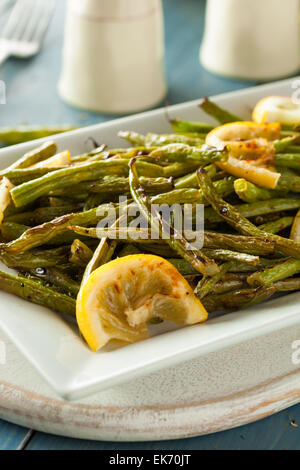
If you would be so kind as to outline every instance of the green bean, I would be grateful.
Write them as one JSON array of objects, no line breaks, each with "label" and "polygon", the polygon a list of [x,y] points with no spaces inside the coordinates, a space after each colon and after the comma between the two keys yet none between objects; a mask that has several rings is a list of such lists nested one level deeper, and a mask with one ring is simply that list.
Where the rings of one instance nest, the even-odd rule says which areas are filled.
[{"label": "green bean", "polygon": [[[95,238],[100,238],[106,235],[111,239],[124,240],[128,242],[141,244],[148,245],[148,251],[152,251],[153,247],[153,239],[151,239],[152,231],[147,231],[140,230],[140,231],[125,229],[124,231],[118,230],[91,228],[87,228],[75,226],[70,226],[69,229],[80,235]],[[252,265],[257,265],[260,261],[259,257],[241,252],[236,252],[229,250],[218,248],[205,248],[203,252],[208,258],[224,261],[232,260],[241,262]],[[155,252],[161,254],[166,255],[164,248],[156,246]],[[160,240],[161,243],[164,243],[164,240]],[[243,249],[241,245],[239,249]],[[174,250],[173,246],[171,250]],[[150,243],[151,249],[149,246]],[[258,247],[257,251],[259,251]]]},{"label": "green bean", "polygon": [[[81,285],[83,286],[93,271],[99,267],[109,262],[114,254],[118,244],[117,240],[112,240],[107,237],[101,238],[101,240],[90,261],[86,267],[85,271],[83,276]],[[118,227],[125,217],[123,213],[117,221],[112,224],[111,228],[113,229]]]},{"label": "green bean", "polygon": [[106,155],[111,156],[113,153],[114,155],[113,151],[104,152],[104,151],[106,147],[105,145],[102,145],[84,154],[78,155],[71,157],[72,164],[73,163],[79,163],[84,162],[98,155],[101,159],[101,156],[105,157]]},{"label": "green bean", "polygon": [[86,198],[83,208],[83,211],[88,211],[99,206],[105,202],[107,201],[107,195],[102,193],[103,194],[89,194]]},{"label": "green bean", "polygon": [[122,248],[118,253],[118,257],[123,257],[136,254],[140,254],[141,252],[137,247],[131,244],[126,244],[126,245],[122,247]]},{"label": "green bean", "polygon": [[275,248],[275,244],[273,241],[265,240],[255,237],[248,236],[246,237],[219,233],[207,232],[207,230],[204,234],[204,244],[205,248],[221,248],[231,250],[242,253],[245,252],[251,255],[258,256],[263,256],[270,255],[274,254]]},{"label": "green bean", "polygon": [[282,175],[283,176],[299,176],[299,173],[295,170],[290,168],[278,166],[276,167],[276,171]]},{"label": "green bean", "polygon": [[207,249],[203,249],[203,253],[210,258],[216,260],[225,262],[230,261],[235,261],[241,263],[248,264],[252,266],[256,266],[260,264],[260,259],[258,256],[250,255],[246,253],[236,252],[219,248],[220,249],[205,248]]},{"label": "green bean", "polygon": [[55,311],[74,317],[76,307],[75,300],[68,296],[57,292],[56,291],[41,285],[40,283],[30,280],[25,277],[17,276],[0,271],[0,289],[8,293],[12,294],[36,304],[47,307]]},{"label": "green bean", "polygon": [[[260,264],[256,266],[247,265],[247,264],[239,262],[230,262],[231,265],[229,271],[230,273],[237,274],[240,276],[247,275],[254,272],[257,272],[258,269],[262,269],[268,266],[273,266],[278,264],[279,260],[272,260],[264,259],[260,258]],[[199,275],[199,272],[187,261],[183,259],[169,258],[168,260],[176,267],[181,274],[185,276],[188,275]]]},{"label": "green bean", "polygon": [[94,270],[110,261],[114,253],[117,246],[117,240],[111,240],[107,238],[102,238],[100,242],[91,259],[86,267],[85,271],[83,276],[81,285],[83,286],[91,274]]},{"label": "green bean", "polygon": [[65,263],[68,258],[69,247],[62,246],[61,247],[49,250],[34,250],[30,252],[15,254],[0,253],[0,260],[7,266],[11,268],[23,268],[28,269],[37,268],[50,267]]},{"label": "green bean", "polygon": [[214,118],[221,124],[225,124],[233,122],[243,121],[244,120],[235,115],[223,109],[213,102],[209,100],[210,99],[206,97],[201,100],[201,101],[199,105],[200,108],[207,114]]},{"label": "green bean", "polygon": [[240,274],[253,273],[257,272],[257,270],[261,270],[266,268],[267,267],[271,267],[275,266],[282,260],[278,259],[266,259],[260,258],[260,264],[256,266],[246,265],[245,263],[237,262],[232,262],[232,267],[231,265],[230,273]]},{"label": "green bean", "polygon": [[27,153],[13,164],[4,170],[0,171],[0,176],[6,176],[8,171],[9,172],[15,169],[26,169],[34,164],[47,159],[55,155],[57,151],[57,147],[55,142],[47,142],[39,147]]},{"label": "green bean", "polygon": [[93,257],[93,253],[91,249],[85,244],[81,241],[77,239],[72,243],[71,248],[71,255],[69,259],[70,262],[77,265],[85,268],[92,258]]},{"label": "green bean", "polygon": [[247,282],[252,286],[259,286],[257,285],[270,286],[276,282],[291,277],[296,274],[300,271],[300,260],[294,259],[288,259],[282,263],[278,263],[275,267],[265,269],[264,271],[255,273],[247,278]]},{"label": "green bean", "polygon": [[139,207],[141,212],[151,225],[161,236],[163,234],[168,235],[166,241],[172,249],[173,249],[181,256],[188,261],[200,272],[205,275],[212,276],[217,273],[219,269],[215,262],[203,255],[200,250],[196,251],[192,249],[190,244],[187,242],[183,236],[177,239],[174,228],[170,227],[169,233],[166,233],[166,223],[161,218],[160,214],[153,214],[151,210],[151,206],[148,198],[144,190],[139,181],[134,158],[130,163],[130,171],[129,176],[131,192],[133,198]]},{"label": "green bean", "polygon": [[194,275],[198,274],[199,276],[199,272],[187,261],[185,259],[169,258],[168,260],[183,276],[190,275]]},{"label": "green bean", "polygon": [[285,217],[287,213],[283,212],[271,212],[271,213],[260,215],[258,215],[254,217],[250,217],[248,216],[255,225],[260,227],[261,226],[268,224],[268,223],[277,221],[281,218]]},{"label": "green bean", "polygon": [[[251,218],[261,216],[266,216],[272,214],[276,214],[285,211],[296,210],[300,208],[300,199],[292,199],[289,198],[285,199],[274,199],[266,201],[260,201],[249,204],[238,205],[233,207],[244,217]],[[205,223],[212,224],[216,224],[222,222],[222,217],[214,209],[210,208],[205,208]]]},{"label": "green bean", "polygon": [[[221,248],[227,250],[231,250],[242,253],[246,251],[248,255],[260,256],[263,255],[273,255],[276,247],[274,242],[254,237],[247,237],[225,234],[209,232],[204,232],[204,247],[216,249]],[[120,240],[125,240],[129,243],[150,244],[163,244],[165,247],[165,240],[153,240],[153,233],[151,230],[130,228],[121,229],[103,228],[90,228],[75,226],[69,226],[68,228],[76,233],[86,237],[99,238],[107,236],[108,238]],[[191,240],[192,237],[192,232],[187,231],[185,232]]]},{"label": "green bean", "polygon": [[142,239],[139,243],[135,244],[132,245],[136,247],[137,247],[143,252],[154,254],[158,256],[160,256],[164,258],[174,258],[178,257],[178,254],[172,249],[171,249],[169,245],[165,243],[149,243],[149,241],[145,241],[147,242],[143,244]]},{"label": "green bean", "polygon": [[60,292],[64,293],[70,296],[76,297],[79,291],[79,284],[68,276],[68,275],[59,269],[52,267],[53,268],[41,269],[42,268],[30,270],[30,274],[35,277],[58,288]]},{"label": "green bean", "polygon": [[277,292],[287,292],[296,291],[300,290],[300,278],[292,278],[290,279],[286,279],[282,281],[279,281],[274,284],[274,286]]},{"label": "green bean", "polygon": [[94,180],[94,179],[105,175],[112,171],[117,175],[123,176],[121,175],[127,176],[128,172],[128,160],[109,160],[82,164],[74,167],[70,167],[49,173],[41,177],[23,184],[14,188],[11,192],[12,199],[17,208],[30,203],[40,197],[65,187],[75,185],[83,181]]},{"label": "green bean", "polygon": [[[157,195],[151,198],[151,204],[168,204],[170,205],[178,203],[180,204],[189,203],[207,204],[201,189],[193,189],[186,188],[182,189],[176,189],[167,193]],[[228,179],[215,182],[214,185],[217,192],[223,197],[225,197],[232,193],[234,189],[234,178],[228,178]]]},{"label": "green bean", "polygon": [[212,296],[213,295],[224,294],[230,292],[240,290],[244,288],[247,288],[247,283],[245,280],[241,279],[231,279],[225,280],[227,279],[219,281],[216,285],[215,285],[211,291]]},{"label": "green bean", "polygon": [[[113,194],[119,194],[130,193],[129,180],[128,178],[120,177],[106,176],[101,181],[91,184],[88,189],[91,193],[95,193],[100,194],[105,193],[110,195]],[[172,190],[174,186],[174,182],[172,177],[168,178],[149,178],[141,177],[140,179],[141,183],[150,194],[162,193],[167,192]]]},{"label": "green bean", "polygon": [[273,142],[274,148],[276,153],[283,153],[295,142],[296,138],[295,136],[290,136],[277,141]]},{"label": "green bean", "polygon": [[243,178],[241,178],[234,181],[234,189],[236,193],[240,199],[247,203],[251,203],[253,202],[266,200],[273,199],[276,197],[282,197],[285,193],[257,186],[253,183],[249,182]]},{"label": "green bean", "polygon": [[[76,166],[54,171],[34,180],[29,181],[14,188],[11,192],[12,199],[17,207],[26,205],[45,195],[60,195],[59,190],[67,188],[69,186],[75,186],[79,183],[101,177],[111,173],[117,176],[128,176],[128,160],[118,159],[120,160],[108,160],[83,164]],[[150,177],[163,176],[167,168],[162,168],[156,165],[141,161],[138,161],[138,167],[142,174]],[[180,174],[183,171],[181,167]]]},{"label": "green bean", "polygon": [[30,212],[26,212],[13,215],[9,216],[5,218],[5,222],[9,223],[13,222],[13,223],[33,225],[39,225],[52,220],[56,218],[73,212],[77,209],[79,211],[81,207],[74,203],[66,206],[42,207],[36,209]]},{"label": "green bean", "polygon": [[214,129],[214,126],[205,123],[197,122],[185,121],[178,119],[172,119],[169,121],[172,127],[175,132],[180,134],[191,133],[206,134]]},{"label": "green bean", "polygon": [[29,227],[25,225],[19,224],[12,222],[5,222],[0,225],[0,229],[2,237],[6,242],[9,242],[18,238],[25,232],[30,228],[31,227]]},{"label": "green bean", "polygon": [[295,154],[300,153],[300,146],[298,145],[290,145],[292,146],[288,146],[285,150],[285,153],[290,154]]},{"label": "green bean", "polygon": [[[155,175],[158,176],[162,176],[166,178],[172,177],[175,178],[183,176],[192,171],[194,171],[199,168],[199,164],[195,161],[190,161],[186,162],[175,162],[163,168],[161,168],[162,171],[160,175]],[[139,170],[140,172],[141,170],[141,165],[138,166]]]},{"label": "green bean", "polygon": [[281,190],[287,192],[292,192],[299,193],[300,191],[300,176],[296,176],[288,175],[290,176],[284,175],[282,175],[278,181],[276,189]]},{"label": "green bean", "polygon": [[118,135],[133,144],[138,145],[143,145],[147,148],[148,147],[159,147],[163,145],[178,143],[196,146],[200,146],[205,143],[205,139],[198,136],[194,137],[190,137],[182,135],[174,134],[157,134],[149,133],[145,136],[139,134],[135,132],[125,131],[121,131]]},{"label": "green bean", "polygon": [[300,155],[298,154],[291,154],[284,153],[280,154],[276,154],[275,159],[275,163],[276,167],[278,166],[291,168],[292,169],[300,170]]},{"label": "green bean", "polygon": [[0,141],[8,145],[13,145],[18,144],[29,141],[47,137],[57,134],[67,132],[77,128],[73,126],[50,126],[46,127],[38,126],[18,126],[20,127],[13,128],[5,127],[0,129]]},{"label": "green bean", "polygon": [[233,206],[227,203],[221,198],[219,197],[214,188],[210,179],[203,169],[198,171],[199,184],[206,198],[211,204],[215,211],[230,225],[243,235],[257,236],[258,237],[267,240],[274,241],[278,250],[288,256],[300,259],[300,244],[288,239],[286,239],[277,235],[270,234],[262,231],[254,225]]},{"label": "green bean", "polygon": [[213,290],[216,285],[228,271],[231,267],[231,263],[229,262],[224,264],[220,267],[220,271],[214,276],[210,278],[204,277],[200,280],[196,287],[195,292],[195,293],[200,300],[201,300],[207,296]]},{"label": "green bean", "polygon": [[193,161],[200,166],[205,166],[209,164],[227,159],[228,155],[228,151],[220,151],[216,149],[207,149],[202,147],[190,146],[185,144],[179,143],[175,143],[163,146],[151,152],[150,156],[154,158],[161,158],[166,159],[171,162],[184,162]]},{"label": "green bean", "polygon": [[[29,249],[48,244],[57,240],[65,240],[66,234],[70,239],[70,234],[66,228],[70,225],[89,225],[95,224],[102,218],[97,215],[98,207],[89,211],[75,214],[70,214],[66,215],[32,228],[27,229],[19,238],[6,244],[0,244],[0,250],[9,253],[16,253],[28,251]],[[107,210],[113,205],[107,205]],[[72,239],[73,234],[71,234]]]},{"label": "green bean", "polygon": [[22,169],[15,169],[7,170],[5,176],[15,185],[19,185],[41,177],[49,173],[63,169],[68,167],[64,166],[58,167],[46,167]]},{"label": "green bean", "polygon": [[289,227],[293,224],[294,218],[295,217],[284,217],[277,220],[268,222],[269,223],[264,224],[259,227],[262,231],[273,234],[276,234]]},{"label": "green bean", "polygon": [[[191,188],[198,189],[198,181],[196,172],[193,172],[176,179],[174,182],[174,188],[176,189]],[[212,164],[205,167],[205,170],[213,180],[217,173],[217,168],[215,164]]]},{"label": "green bean", "polygon": [[207,296],[202,302],[208,312],[244,309],[250,307],[267,300],[272,296],[273,296],[276,291],[274,287],[261,287],[254,289],[241,289],[233,292],[229,292],[224,294],[214,295]]}]

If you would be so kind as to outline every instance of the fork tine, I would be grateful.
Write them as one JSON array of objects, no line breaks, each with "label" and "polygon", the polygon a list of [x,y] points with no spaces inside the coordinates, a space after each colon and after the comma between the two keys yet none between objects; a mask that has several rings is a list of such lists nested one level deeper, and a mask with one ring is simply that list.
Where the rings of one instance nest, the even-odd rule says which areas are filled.
[{"label": "fork tine", "polygon": [[0,4],[0,16],[2,13],[6,13],[7,10],[12,2],[12,0],[2,0]]},{"label": "fork tine", "polygon": [[34,32],[32,39],[34,41],[41,42],[46,32],[53,14],[56,3],[56,0],[47,0],[47,6],[42,7],[42,16],[41,14],[40,20],[35,31]]},{"label": "fork tine", "polygon": [[34,5],[35,0],[22,0],[23,6],[22,12],[19,16],[19,20],[17,25],[11,36],[11,39],[18,41],[18,40],[22,40],[22,37],[25,30],[30,19]]},{"label": "fork tine", "polygon": [[[16,30],[17,29],[20,22],[20,19],[25,19],[23,18],[28,17],[24,0],[17,0],[17,2],[13,8],[11,13],[10,14],[1,36],[6,39],[11,39],[15,38],[15,34]],[[30,15],[30,10],[29,13]]]},{"label": "fork tine", "polygon": [[33,7],[30,18],[27,24],[24,32],[22,36],[22,40],[27,42],[31,41],[34,34],[38,26],[41,16],[43,9],[39,2],[34,2]]}]

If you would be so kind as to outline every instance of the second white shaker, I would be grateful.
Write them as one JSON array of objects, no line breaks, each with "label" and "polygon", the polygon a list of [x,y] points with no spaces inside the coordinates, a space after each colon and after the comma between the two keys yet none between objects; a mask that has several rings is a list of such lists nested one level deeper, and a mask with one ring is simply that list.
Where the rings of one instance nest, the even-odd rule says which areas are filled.
[{"label": "second white shaker", "polygon": [[218,74],[245,79],[262,80],[277,79],[298,72],[300,64],[299,45],[299,0],[207,0],[206,21],[204,37],[200,55],[203,65],[209,70]]},{"label": "second white shaker", "polygon": [[161,0],[68,0],[62,70],[59,85],[59,92],[63,99],[78,107],[93,111],[108,113],[123,113],[139,111],[149,108],[159,103],[164,97],[166,93],[166,87],[164,71],[164,42],[163,19]]}]

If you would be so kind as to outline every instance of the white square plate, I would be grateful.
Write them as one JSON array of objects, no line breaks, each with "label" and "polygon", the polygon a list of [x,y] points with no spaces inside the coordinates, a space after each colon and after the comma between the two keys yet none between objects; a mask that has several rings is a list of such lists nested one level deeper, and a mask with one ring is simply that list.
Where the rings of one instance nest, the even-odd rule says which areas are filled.
[{"label": "white square plate", "polygon": [[[102,351],[96,354],[92,353],[80,338],[76,327],[66,322],[57,314],[47,309],[29,303],[4,292],[0,292],[0,326],[25,356],[37,369],[49,384],[65,399],[78,399],[106,388],[131,380],[136,377],[234,344],[261,335],[300,323],[300,308],[298,304],[300,294],[294,294],[270,301],[260,306],[214,319],[205,324],[173,330],[164,325],[155,327],[151,338],[143,342],[117,349]],[[119,147],[125,144],[117,136],[118,130],[134,130],[142,133],[151,132],[170,132],[170,127],[166,119],[164,108],[60,135],[54,138],[61,150],[69,148],[74,155],[86,151],[86,139],[91,137],[112,147]],[[290,95],[295,91],[292,86],[295,79],[218,96],[213,98],[220,105],[245,118],[249,118],[251,109],[260,98],[269,95]],[[210,122],[209,118],[197,107],[198,101],[172,106],[169,110],[171,117]],[[1,168],[6,167],[31,148],[36,147],[39,142],[35,141],[6,149],[0,150]]]}]

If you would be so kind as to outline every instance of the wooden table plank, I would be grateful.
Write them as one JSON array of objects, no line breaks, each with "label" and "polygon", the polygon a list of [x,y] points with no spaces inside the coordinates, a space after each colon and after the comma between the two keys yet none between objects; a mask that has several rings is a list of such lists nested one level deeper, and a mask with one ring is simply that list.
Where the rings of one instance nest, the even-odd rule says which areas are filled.
[{"label": "wooden table plank", "polygon": [[26,446],[26,438],[29,436],[30,430],[7,422],[0,419],[0,450],[15,450],[22,447]]}]

